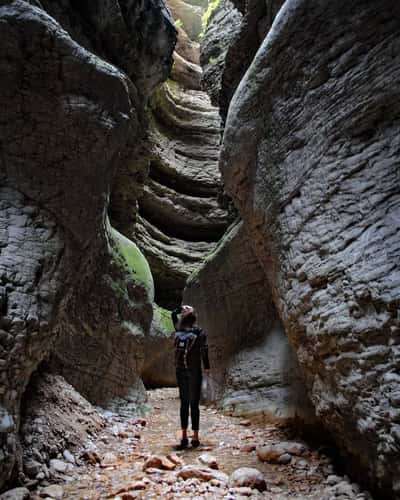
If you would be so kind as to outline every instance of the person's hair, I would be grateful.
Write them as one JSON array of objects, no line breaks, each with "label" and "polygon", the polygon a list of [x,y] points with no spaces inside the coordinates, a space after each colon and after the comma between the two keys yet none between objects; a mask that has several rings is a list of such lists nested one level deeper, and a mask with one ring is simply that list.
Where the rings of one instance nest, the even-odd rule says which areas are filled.
[{"label": "person's hair", "polygon": [[193,327],[196,322],[197,318],[195,313],[194,312],[190,312],[189,314],[183,315],[180,321],[180,327],[183,328],[189,328]]}]

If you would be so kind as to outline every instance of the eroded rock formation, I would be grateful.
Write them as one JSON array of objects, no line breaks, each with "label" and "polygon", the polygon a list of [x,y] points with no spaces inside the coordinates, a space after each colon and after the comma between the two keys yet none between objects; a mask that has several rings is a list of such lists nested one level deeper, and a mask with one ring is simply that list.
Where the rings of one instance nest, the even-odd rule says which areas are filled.
[{"label": "eroded rock formation", "polygon": [[[2,43],[0,54],[1,148],[0,195],[0,304],[1,383],[0,404],[0,486],[10,478],[16,458],[21,399],[31,375],[41,360],[55,350],[58,358],[73,362],[73,370],[64,370],[82,392],[96,402],[105,402],[117,396],[125,397],[136,386],[135,399],[143,398],[143,388],[135,361],[138,355],[137,346],[149,330],[152,317],[152,298],[149,291],[119,252],[106,218],[106,207],[112,181],[119,168],[125,168],[124,159],[135,154],[133,143],[140,138],[143,127],[143,96],[165,77],[171,65],[175,30],[162,4],[152,3],[142,12],[120,2],[90,2],[94,10],[92,21],[100,23],[93,31],[99,39],[90,41],[84,28],[90,24],[89,2],[80,5],[81,10],[52,2],[48,10],[61,21],[61,25],[43,9],[46,3],[17,1],[0,1],[0,19]],[[139,38],[130,46],[124,45],[125,52],[118,49],[123,40],[110,40],[109,22],[124,14],[127,31],[134,28],[139,16],[143,31],[134,32]],[[99,45],[107,56],[115,50],[124,61],[121,67],[128,72],[135,66],[134,53],[141,61],[141,67],[152,74],[136,72],[135,83],[124,73],[94,54]],[[151,38],[156,47],[149,45],[140,53],[135,52],[142,44],[147,29],[154,34],[153,26],[159,35]],[[139,76],[149,82],[138,92]]]},{"label": "eroded rock formation", "polygon": [[[174,308],[181,300],[182,292],[187,278],[199,265],[213,248],[227,227],[230,217],[226,208],[221,206],[220,199],[222,188],[218,166],[218,157],[220,137],[220,121],[217,109],[212,106],[206,93],[200,89],[202,72],[199,63],[199,45],[184,16],[186,7],[193,9],[192,5],[174,1],[172,10],[184,26],[179,27],[178,38],[171,78],[158,89],[151,101],[151,110],[149,142],[150,146],[150,165],[149,178],[144,188],[143,196],[140,200],[140,213],[136,227],[132,229],[135,239],[149,261],[154,278],[156,303],[167,308]],[[203,12],[205,8],[195,7]]]},{"label": "eroded rock formation", "polygon": [[399,497],[399,359],[398,339],[399,261],[398,213],[400,200],[398,183],[399,131],[397,82],[399,78],[399,4],[389,0],[379,4],[359,1],[326,3],[289,0],[284,6],[236,92],[229,109],[223,144],[221,166],[227,188],[239,208],[247,229],[252,235],[252,247],[270,283],[275,304],[296,353],[318,416],[374,487],[385,492],[385,497]]},{"label": "eroded rock formation", "polygon": [[305,421],[310,421],[312,411],[299,374],[298,365],[272,301],[271,292],[259,262],[256,258],[250,244],[251,237],[241,221],[228,231],[214,251],[199,270],[190,277],[184,295],[184,302],[196,304],[202,327],[208,332],[212,373],[213,398],[218,401],[224,410],[238,415],[265,414],[268,418],[289,419],[299,418]]}]

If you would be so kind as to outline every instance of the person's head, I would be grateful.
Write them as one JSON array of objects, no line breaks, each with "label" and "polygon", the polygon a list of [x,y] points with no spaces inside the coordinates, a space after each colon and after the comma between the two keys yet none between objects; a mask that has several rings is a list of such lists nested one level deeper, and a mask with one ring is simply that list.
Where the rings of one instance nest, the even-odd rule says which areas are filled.
[{"label": "person's head", "polygon": [[188,329],[193,327],[195,325],[197,318],[195,313],[193,309],[192,310],[182,315],[180,322],[180,328],[184,329]]}]

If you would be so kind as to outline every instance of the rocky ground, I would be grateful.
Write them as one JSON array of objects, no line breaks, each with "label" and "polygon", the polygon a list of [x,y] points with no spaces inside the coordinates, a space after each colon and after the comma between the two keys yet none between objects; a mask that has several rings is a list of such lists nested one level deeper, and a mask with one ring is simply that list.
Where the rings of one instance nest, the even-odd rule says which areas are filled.
[{"label": "rocky ground", "polygon": [[174,446],[178,441],[178,420],[179,400],[176,388],[149,390],[149,412],[145,418],[104,413],[102,416],[106,423],[100,432],[88,438],[84,448],[78,451],[65,453],[52,460],[50,467],[57,470],[48,481],[41,481],[41,486],[32,491],[23,488],[1,495],[1,499],[47,498],[82,499],[90,500],[107,498],[117,500],[161,498],[169,499],[180,498],[228,499],[232,500],[248,498],[329,500],[334,499],[371,499],[372,497],[346,478],[336,474],[333,464],[320,448],[313,447],[295,437],[293,431],[281,424],[247,420],[223,415],[213,408],[202,406],[202,446],[198,449],[189,449],[182,452],[174,452]]}]

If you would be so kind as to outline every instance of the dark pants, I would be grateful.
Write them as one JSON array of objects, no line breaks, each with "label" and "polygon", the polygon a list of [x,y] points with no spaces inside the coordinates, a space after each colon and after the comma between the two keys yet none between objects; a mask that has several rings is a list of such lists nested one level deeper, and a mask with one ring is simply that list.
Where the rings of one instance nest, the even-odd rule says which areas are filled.
[{"label": "dark pants", "polygon": [[191,416],[192,428],[195,432],[199,430],[199,405],[201,389],[202,377],[201,370],[195,370],[177,369],[176,374],[179,390],[181,404],[180,409],[181,429],[188,429],[189,407]]}]

